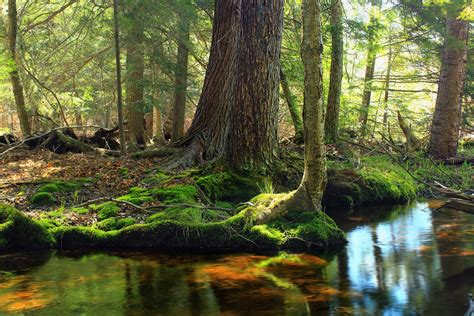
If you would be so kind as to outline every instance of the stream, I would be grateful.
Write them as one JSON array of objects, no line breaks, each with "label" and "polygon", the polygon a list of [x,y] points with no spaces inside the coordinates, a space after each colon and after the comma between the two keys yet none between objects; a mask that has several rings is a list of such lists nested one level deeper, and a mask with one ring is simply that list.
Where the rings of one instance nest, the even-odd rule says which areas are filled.
[{"label": "stream", "polygon": [[454,211],[432,212],[438,202],[432,201],[386,208],[372,207],[357,211],[330,214],[347,233],[348,245],[336,255],[320,255],[280,253],[275,254],[179,255],[145,252],[115,252],[99,253],[53,252],[0,254],[0,315],[188,315],[463,315],[466,309],[467,294],[474,291],[474,216]]}]

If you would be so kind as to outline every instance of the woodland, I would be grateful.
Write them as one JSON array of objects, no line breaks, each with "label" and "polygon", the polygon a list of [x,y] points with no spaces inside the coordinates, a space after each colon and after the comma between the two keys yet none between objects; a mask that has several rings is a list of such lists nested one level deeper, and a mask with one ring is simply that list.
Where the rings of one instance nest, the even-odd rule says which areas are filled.
[{"label": "woodland", "polygon": [[33,249],[149,249],[202,252],[252,251],[337,251],[347,244],[346,236],[327,212],[367,206],[401,204],[422,198],[442,198],[441,207],[474,214],[474,83],[473,34],[474,8],[470,0],[79,0],[0,0],[0,252]]}]

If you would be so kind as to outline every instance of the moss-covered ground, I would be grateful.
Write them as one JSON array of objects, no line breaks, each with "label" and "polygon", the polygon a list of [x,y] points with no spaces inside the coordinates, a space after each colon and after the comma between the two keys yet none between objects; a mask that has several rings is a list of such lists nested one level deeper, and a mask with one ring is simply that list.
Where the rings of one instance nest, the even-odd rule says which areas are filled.
[{"label": "moss-covered ground", "polygon": [[[90,180],[51,181],[38,184],[28,198],[30,208],[27,215],[3,204],[0,208],[0,249],[13,248],[51,248],[73,249],[130,248],[184,249],[198,251],[276,250],[285,249],[312,250],[331,249],[344,244],[344,234],[324,212],[314,213],[297,210],[264,224],[255,224],[252,214],[273,206],[286,197],[285,193],[274,194],[279,191],[287,192],[296,188],[297,182],[292,185],[288,180],[286,187],[279,185],[268,176],[242,175],[218,166],[219,168],[191,169],[176,173],[166,173],[156,169],[146,172],[142,178],[120,195],[108,196],[113,200],[82,205],[81,193],[88,190]],[[344,164],[330,165],[328,173],[328,183],[324,201],[326,207],[406,201],[415,198],[417,188],[413,180],[399,167],[382,157],[363,158],[357,169]],[[121,177],[126,177],[130,171],[121,170]]]}]

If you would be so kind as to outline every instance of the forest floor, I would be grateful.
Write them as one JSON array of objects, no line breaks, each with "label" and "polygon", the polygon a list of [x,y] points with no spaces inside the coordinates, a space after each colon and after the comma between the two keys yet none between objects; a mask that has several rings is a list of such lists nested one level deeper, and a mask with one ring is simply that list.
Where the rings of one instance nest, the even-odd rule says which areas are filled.
[{"label": "forest floor", "polygon": [[97,155],[69,153],[59,155],[46,150],[29,151],[24,150],[13,152],[0,160],[0,203],[7,203],[17,208],[27,212],[32,209],[29,199],[42,184],[55,181],[74,181],[82,178],[86,183],[79,196],[65,195],[65,203],[71,203],[74,197],[78,204],[89,200],[107,196],[119,196],[127,193],[130,188],[136,186],[144,177],[146,173],[160,165],[160,160],[156,158],[152,159],[139,159],[102,157]]}]

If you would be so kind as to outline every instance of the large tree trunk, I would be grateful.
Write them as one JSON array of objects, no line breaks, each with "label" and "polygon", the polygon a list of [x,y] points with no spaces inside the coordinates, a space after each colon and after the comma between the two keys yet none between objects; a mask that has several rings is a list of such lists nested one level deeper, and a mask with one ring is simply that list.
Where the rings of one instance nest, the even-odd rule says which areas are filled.
[{"label": "large tree trunk", "polygon": [[446,32],[442,59],[441,72],[439,81],[437,98],[431,130],[431,134],[429,146],[429,152],[432,157],[439,159],[443,159],[456,156],[457,152],[461,114],[461,97],[466,71],[467,49],[467,43],[469,24],[467,21],[460,20],[456,18],[458,12],[449,12],[446,24]]},{"label": "large tree trunk", "polygon": [[297,105],[286,78],[283,68],[280,68],[280,77],[281,85],[285,99],[287,103],[289,110],[293,123],[295,131],[295,140],[302,140],[303,136],[303,127],[302,116],[299,109]]},{"label": "large tree trunk", "polygon": [[175,82],[175,96],[173,112],[173,118],[172,141],[175,141],[183,137],[184,133],[185,114],[188,71],[188,62],[189,50],[188,45],[190,34],[190,24],[189,17],[183,14],[180,15],[179,28],[178,45]]},{"label": "large tree trunk", "polygon": [[185,136],[178,144],[188,146],[192,149],[195,158],[209,160],[222,156],[227,146],[230,122],[230,110],[233,103],[232,96],[237,62],[236,55],[240,37],[241,5],[241,0],[215,0],[215,14],[213,24],[212,46],[202,92],[192,124]]},{"label": "large tree trunk", "polygon": [[244,0],[242,4],[242,16],[240,46],[238,52],[238,66],[235,87],[235,101],[231,117],[231,125],[227,158],[231,165],[243,169],[261,169],[271,166],[277,154],[277,127],[280,68],[279,58],[280,54],[282,37],[284,0]]},{"label": "large tree trunk", "polygon": [[[144,41],[144,22],[142,17],[137,14],[134,9],[127,14],[129,17],[129,24],[127,32],[127,69],[126,88],[127,90],[126,101],[128,113],[127,116],[129,135],[129,141],[133,144],[145,144],[146,136],[144,118],[144,51],[143,47]],[[138,8],[139,4],[134,5]]]},{"label": "large tree trunk", "polygon": [[376,33],[376,18],[375,7],[379,6],[379,0],[372,0],[371,2],[372,6],[370,19],[368,27],[367,61],[365,74],[364,83],[363,97],[361,106],[359,119],[361,131],[361,135],[365,137],[367,130],[367,125],[370,108],[372,87],[372,83],[374,76],[376,60],[376,42],[377,38]]},{"label": "large tree trunk", "polygon": [[8,0],[8,46],[14,67],[9,73],[16,105],[18,115],[23,136],[26,137],[31,134],[31,130],[26,109],[23,87],[19,73],[19,58],[17,48],[17,33],[18,29],[17,14],[16,0]]},{"label": "large tree trunk", "polygon": [[327,109],[325,124],[325,132],[328,143],[336,143],[338,138],[339,113],[340,109],[341,88],[343,73],[343,32],[342,9],[343,9],[341,0],[331,0],[331,25],[332,47],[331,67]]}]

